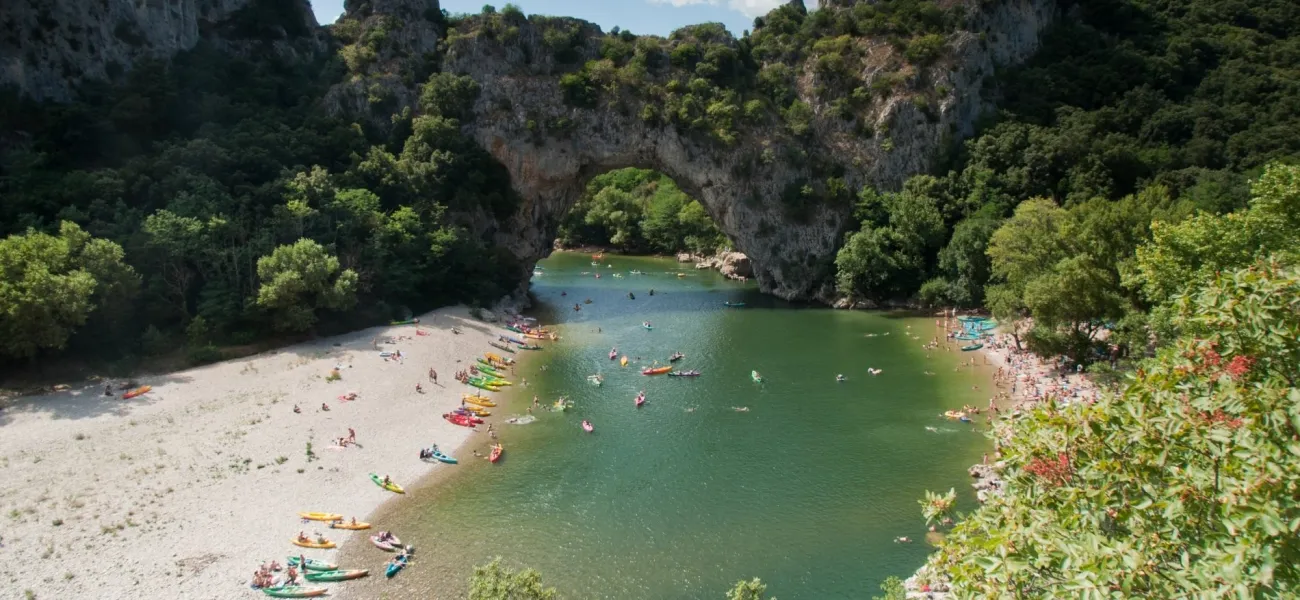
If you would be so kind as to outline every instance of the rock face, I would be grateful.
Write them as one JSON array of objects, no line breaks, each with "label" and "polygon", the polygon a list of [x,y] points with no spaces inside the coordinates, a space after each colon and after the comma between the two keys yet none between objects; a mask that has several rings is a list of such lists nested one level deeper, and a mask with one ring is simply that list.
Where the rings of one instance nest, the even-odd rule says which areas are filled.
[{"label": "rock face", "polygon": [[[598,108],[576,108],[566,103],[559,76],[575,68],[556,64],[544,44],[544,33],[531,21],[520,26],[518,38],[507,43],[481,35],[459,35],[447,45],[442,70],[471,75],[482,87],[466,131],[507,168],[523,203],[512,218],[487,226],[487,234],[521,258],[529,272],[536,260],[549,254],[559,222],[580,196],[588,179],[606,171],[630,166],[655,169],[672,177],[681,189],[700,200],[720,228],[751,261],[753,274],[762,290],[787,299],[830,298],[834,256],[849,225],[851,201],[813,205],[799,220],[790,218],[786,199],[803,186],[820,186],[827,171],[839,173],[850,190],[866,185],[894,190],[909,176],[927,170],[936,151],[955,137],[973,132],[976,119],[987,110],[980,90],[995,66],[1023,61],[1038,48],[1038,34],[1055,18],[1055,3],[1050,0],[1006,0],[992,4],[971,1],[971,29],[952,35],[946,61],[915,76],[912,85],[950,91],[939,95],[936,109],[927,115],[909,93],[898,93],[876,103],[870,116],[873,136],[860,135],[861,127],[838,116],[815,95],[811,64],[800,77],[799,95],[816,112],[809,135],[794,137],[776,119],[743,127],[733,144],[724,144],[696,133],[638,118],[644,102],[632,96],[604,97]],[[586,57],[599,57],[599,29],[579,21]],[[883,74],[886,66],[868,61],[861,76],[868,83]],[[819,157],[830,165],[783,159],[792,155]]]},{"label": "rock face", "polygon": [[[603,172],[631,166],[661,170],[701,203],[750,264],[761,289],[787,299],[832,299],[833,257],[851,223],[852,192],[865,185],[894,190],[909,176],[927,170],[937,150],[974,131],[975,121],[988,110],[981,91],[995,67],[1022,61],[1037,49],[1039,33],[1057,16],[1055,0],[953,0],[967,9],[966,29],[947,35],[944,55],[928,68],[910,67],[886,40],[855,39],[854,79],[874,91],[868,105],[847,116],[809,58],[793,64],[790,78],[794,95],[810,109],[806,129],[796,132],[773,105],[745,118],[724,139],[704,129],[643,117],[643,111],[659,109],[659,99],[615,86],[603,86],[598,100],[579,109],[566,95],[561,79],[600,57],[605,36],[595,25],[572,19],[515,16],[507,29],[478,28],[489,16],[447,21],[436,0],[347,0],[345,18],[333,30],[335,38],[369,39],[369,55],[346,55],[351,74],[332,89],[324,104],[335,112],[387,128],[391,116],[416,105],[418,83],[435,71],[469,75],[482,90],[462,128],[506,168],[522,203],[507,219],[478,214],[456,215],[472,231],[515,254],[521,264],[520,281],[526,281],[536,261],[550,253],[559,223],[579,198],[588,179]],[[205,40],[232,51],[285,46],[278,41],[308,39],[307,53],[331,51],[305,0],[10,0],[0,4],[0,85],[10,84],[31,97],[64,100],[81,80],[109,78],[147,58],[165,58]],[[681,72],[648,72],[645,88],[685,83],[693,76]],[[850,0],[833,0],[822,10],[843,10]],[[687,42],[674,33],[664,50]],[[559,31],[568,56],[555,51]],[[728,37],[722,43],[737,51],[740,43]]]},{"label": "rock face", "polygon": [[[315,34],[319,29],[307,0],[6,0],[0,3],[0,86],[15,86],[19,92],[37,99],[67,100],[75,86],[83,81],[112,78],[146,58],[167,59],[178,52],[192,48],[207,34],[235,39],[251,36],[285,38]],[[231,19],[238,16],[246,18],[241,23]]]}]

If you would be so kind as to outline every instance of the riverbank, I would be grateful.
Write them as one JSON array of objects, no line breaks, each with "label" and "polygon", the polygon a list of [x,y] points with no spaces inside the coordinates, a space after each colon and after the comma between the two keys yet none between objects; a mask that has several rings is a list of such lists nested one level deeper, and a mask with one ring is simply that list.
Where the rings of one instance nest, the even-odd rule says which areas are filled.
[{"label": "riverbank", "polygon": [[[1018,347],[1010,333],[1000,332],[984,341],[984,347],[972,354],[979,355],[985,366],[997,369],[993,374],[995,395],[990,398],[986,416],[990,427],[1000,420],[1048,401],[1064,404],[1095,401],[1102,390],[1080,371],[1069,372],[1059,361],[1048,361]],[[969,469],[979,501],[983,503],[991,496],[1002,493],[1003,483],[1001,472],[1004,466],[997,448],[1004,439],[994,439],[994,453]],[[950,584],[926,564],[903,582],[906,598],[918,600],[945,600],[951,592]],[[961,333],[959,322],[947,319],[945,329],[952,333]],[[1007,436],[1011,430],[1003,428]]]},{"label": "riverbank", "polygon": [[[423,315],[418,325],[378,327],[181,372],[138,379],[153,390],[131,400],[104,396],[102,383],[76,384],[61,392],[18,399],[0,410],[0,509],[7,515],[0,545],[6,556],[2,575],[5,589],[31,591],[38,598],[61,597],[130,598],[145,597],[228,598],[244,593],[257,565],[301,550],[289,542],[299,531],[320,532],[337,544],[362,535],[299,520],[297,511],[330,511],[360,518],[396,496],[372,484],[367,473],[378,472],[406,485],[448,467],[418,461],[418,448],[435,442],[450,452],[479,433],[444,422],[440,415],[458,405],[465,388],[452,378],[455,371],[466,368],[496,339],[500,328],[471,319],[464,308],[450,308]],[[340,448],[335,442],[352,428],[358,444]],[[368,564],[348,564],[350,568],[382,569],[382,556]],[[401,352],[402,359],[382,359],[379,351]],[[329,558],[332,551],[307,551],[308,557]],[[436,369],[441,386],[429,381],[428,369]],[[326,381],[336,367],[341,379]],[[355,401],[340,400],[355,391]]]}]

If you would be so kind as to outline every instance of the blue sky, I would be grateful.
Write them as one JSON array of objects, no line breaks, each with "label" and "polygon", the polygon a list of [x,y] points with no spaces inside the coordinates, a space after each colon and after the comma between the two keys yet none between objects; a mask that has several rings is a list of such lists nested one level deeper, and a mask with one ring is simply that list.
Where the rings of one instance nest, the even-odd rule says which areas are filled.
[{"label": "blue sky", "polygon": [[[513,0],[526,13],[577,17],[596,23],[607,32],[615,26],[641,34],[666,35],[681,26],[706,22],[721,22],[735,35],[752,28],[753,18],[764,14],[787,0]],[[506,2],[498,0],[441,0],[442,8],[451,12],[479,12],[485,3],[501,8]],[[311,0],[317,19],[322,23],[332,23],[342,12],[343,0]],[[805,0],[805,4],[811,9],[816,2]]]}]

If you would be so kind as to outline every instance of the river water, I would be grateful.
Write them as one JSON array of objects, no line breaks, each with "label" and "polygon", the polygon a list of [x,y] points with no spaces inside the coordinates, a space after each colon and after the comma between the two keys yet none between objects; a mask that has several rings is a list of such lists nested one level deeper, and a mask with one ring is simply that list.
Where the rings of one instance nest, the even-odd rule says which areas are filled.
[{"label": "river water", "polygon": [[[561,394],[576,405],[566,413],[537,410],[537,421],[524,427],[495,421],[507,454],[497,466],[473,459],[471,449],[486,450],[486,434],[459,451],[461,462],[438,484],[416,491],[382,511],[379,521],[419,547],[420,561],[391,581],[375,578],[364,583],[367,597],[463,598],[473,566],[500,555],[510,566],[534,566],[565,598],[664,599],[720,598],[740,578],[762,577],[777,598],[869,599],[886,576],[908,576],[929,552],[918,502],[925,490],[957,489],[966,508],[974,502],[966,470],[989,446],[973,425],[941,419],[940,412],[967,404],[986,405],[991,391],[986,368],[959,366],[973,355],[941,350],[928,352],[921,347],[938,333],[933,318],[797,307],[757,293],[756,288],[664,259],[607,256],[598,269],[586,254],[558,253],[543,262],[532,288],[539,303],[533,314],[562,335],[518,370],[513,391],[498,395],[497,416],[522,415],[535,394],[546,408]],[[703,371],[698,378],[646,377],[638,371],[655,359],[664,364],[674,350],[687,355],[676,367]],[[606,357],[612,346],[633,359],[625,368]],[[637,390],[645,390],[649,400],[640,410],[633,405]],[[599,388],[584,377],[599,372],[606,380]],[[580,430],[583,418],[594,422],[593,435]],[[747,302],[745,308],[725,308],[724,301]],[[764,383],[752,382],[751,369],[761,372]],[[893,543],[900,534],[918,543]],[[578,313],[572,305],[591,298]]]}]

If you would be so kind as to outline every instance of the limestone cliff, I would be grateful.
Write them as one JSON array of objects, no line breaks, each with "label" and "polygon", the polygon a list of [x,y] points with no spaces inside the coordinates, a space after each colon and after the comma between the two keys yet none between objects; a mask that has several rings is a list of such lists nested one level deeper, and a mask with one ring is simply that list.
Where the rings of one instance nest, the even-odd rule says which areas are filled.
[{"label": "limestone cliff", "polygon": [[83,81],[111,79],[147,58],[167,59],[178,52],[192,48],[205,37],[224,42],[246,39],[279,40],[316,35],[319,28],[307,0],[6,0],[0,3],[0,86],[13,86],[21,93],[37,99],[67,100],[75,87]]},{"label": "limestone cliff", "polygon": [[[739,251],[752,258],[754,275],[763,290],[785,298],[829,298],[834,255],[848,227],[853,190],[865,185],[894,189],[908,176],[925,171],[942,146],[973,132],[976,119],[987,110],[982,87],[996,66],[1021,62],[1038,48],[1038,35],[1056,15],[1052,0],[969,0],[963,26],[945,37],[942,58],[923,68],[907,65],[898,49],[883,40],[860,39],[849,42],[854,79],[879,92],[849,111],[828,94],[825,79],[812,57],[796,60],[793,79],[797,100],[811,109],[810,124],[802,131],[791,131],[778,107],[768,107],[721,134],[655,116],[663,99],[697,84],[698,76],[670,66],[644,72],[644,84],[601,73],[615,66],[601,55],[606,34],[590,23],[568,19],[483,14],[449,24],[437,69],[472,76],[482,89],[464,129],[506,167],[523,202],[516,215],[501,221],[480,215],[472,221],[478,230],[522,259],[527,269],[550,252],[558,223],[578,199],[588,178],[608,170],[630,166],[656,169],[672,177],[684,191],[699,199]],[[599,99],[574,102],[571,81],[561,80],[578,72],[598,89]],[[428,36],[411,30],[429,25],[407,19],[386,24],[395,35],[422,40],[420,51],[428,48]],[[666,57],[701,35],[688,29],[657,41]],[[712,43],[739,51],[737,39],[713,35]],[[386,0],[390,4],[428,6],[432,0]],[[343,85],[356,98],[364,76]],[[399,87],[389,95],[409,101],[415,94]],[[373,73],[368,80],[382,85],[393,80]]]}]

